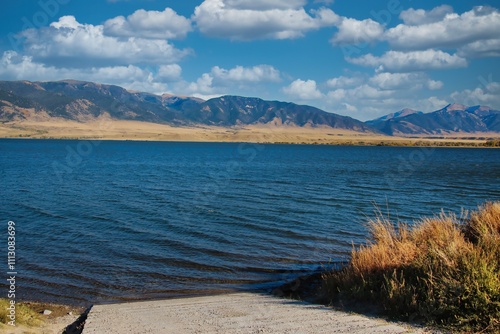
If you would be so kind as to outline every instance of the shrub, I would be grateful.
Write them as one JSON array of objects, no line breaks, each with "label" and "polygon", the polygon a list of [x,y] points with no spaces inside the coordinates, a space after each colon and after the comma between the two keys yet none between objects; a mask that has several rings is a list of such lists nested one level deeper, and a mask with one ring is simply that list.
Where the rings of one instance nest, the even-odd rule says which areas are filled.
[{"label": "shrub", "polygon": [[363,301],[377,304],[390,316],[406,321],[419,320],[429,324],[462,330],[500,332],[500,202],[486,204],[470,214],[469,218],[459,220],[453,215],[442,214],[434,218],[422,220],[411,227],[403,224],[394,224],[387,219],[379,218],[370,222],[371,242],[352,251],[351,261],[344,269],[323,275],[324,285],[331,301],[338,300]]}]

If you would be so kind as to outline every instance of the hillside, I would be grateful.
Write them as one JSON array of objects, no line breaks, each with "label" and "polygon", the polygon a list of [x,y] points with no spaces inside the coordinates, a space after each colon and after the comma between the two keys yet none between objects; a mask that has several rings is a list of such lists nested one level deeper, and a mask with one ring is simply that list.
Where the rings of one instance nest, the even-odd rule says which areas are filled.
[{"label": "hillside", "polygon": [[386,134],[399,136],[412,135],[444,135],[460,133],[475,133],[500,132],[500,111],[484,106],[476,106],[470,107],[459,104],[450,104],[439,110],[429,113],[415,112],[391,114],[365,123]]},{"label": "hillside", "polygon": [[255,97],[223,96],[205,101],[198,98],[165,94],[159,95],[143,92],[130,91],[118,86],[71,80],[65,80],[54,82],[0,81],[0,122],[52,122],[56,119],[88,123],[104,117],[119,121],[136,121],[180,127],[207,126],[223,127],[266,126],[276,128],[301,128],[316,129],[321,128],[370,134],[381,134],[393,136],[442,136],[500,132],[500,111],[484,106],[476,106],[470,107],[458,104],[451,104],[437,111],[427,113],[410,109],[406,109],[366,122],[324,111],[314,107],[286,102],[263,100]]},{"label": "hillside", "polygon": [[312,107],[290,103],[235,96],[226,96],[205,101],[195,98],[174,96],[166,94],[162,96],[141,92],[133,92],[117,86],[69,80],[54,82],[34,82],[22,81],[12,82],[6,81],[0,82],[0,121],[16,121],[39,119],[47,120],[54,117],[83,122],[95,119],[105,115],[117,120],[143,121],[171,125],[202,125],[227,127],[249,125],[263,125],[309,127],[324,127],[362,132],[378,132],[362,122],[352,118],[331,113]]}]

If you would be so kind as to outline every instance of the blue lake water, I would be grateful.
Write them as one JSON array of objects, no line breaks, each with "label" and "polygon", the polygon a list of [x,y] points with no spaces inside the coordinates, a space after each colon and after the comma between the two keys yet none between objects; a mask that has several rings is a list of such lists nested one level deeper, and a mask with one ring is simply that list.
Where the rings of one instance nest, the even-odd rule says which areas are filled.
[{"label": "blue lake water", "polygon": [[376,207],[396,219],[407,221],[436,214],[442,209],[460,214],[462,209],[472,209],[487,200],[500,200],[500,149],[364,147],[214,143],[174,143],[162,142],[31,140],[0,140],[1,219],[6,241],[8,220],[16,221],[17,285],[18,298],[80,304],[156,298],[234,289],[258,289],[272,286],[306,272],[345,261],[353,245],[363,243],[367,236],[365,224],[374,214]]}]

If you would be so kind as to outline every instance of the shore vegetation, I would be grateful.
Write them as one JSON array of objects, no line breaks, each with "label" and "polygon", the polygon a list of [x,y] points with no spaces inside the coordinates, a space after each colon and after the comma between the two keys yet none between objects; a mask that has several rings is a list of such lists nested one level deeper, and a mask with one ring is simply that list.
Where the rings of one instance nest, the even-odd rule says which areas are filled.
[{"label": "shore vegetation", "polygon": [[413,322],[417,321],[430,325],[444,328],[458,332],[479,332],[500,333],[500,202],[489,202],[469,214],[465,213],[460,217],[443,213],[433,218],[427,218],[412,224],[405,224],[394,222],[387,218],[380,216],[369,224],[371,239],[366,245],[353,249],[350,261],[344,268],[323,274],[323,288],[331,302],[370,303],[382,309],[385,314],[396,319]]}]

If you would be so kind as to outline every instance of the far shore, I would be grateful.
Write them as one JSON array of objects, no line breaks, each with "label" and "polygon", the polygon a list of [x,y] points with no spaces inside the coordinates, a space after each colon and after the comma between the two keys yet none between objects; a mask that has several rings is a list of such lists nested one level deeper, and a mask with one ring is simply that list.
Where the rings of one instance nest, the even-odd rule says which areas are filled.
[{"label": "far shore", "polygon": [[198,142],[239,142],[281,144],[351,145],[360,146],[408,146],[461,147],[480,147],[497,146],[500,139],[500,133],[456,133],[447,135],[404,137],[389,136],[381,134],[366,133],[323,127],[312,128],[308,127],[261,125],[244,126],[227,128],[223,127],[202,126],[180,127],[162,124],[133,121],[112,120],[104,118],[88,122],[79,122],[62,119],[8,122],[0,123],[0,138],[57,139],[88,140],[120,140],[143,141]]}]

